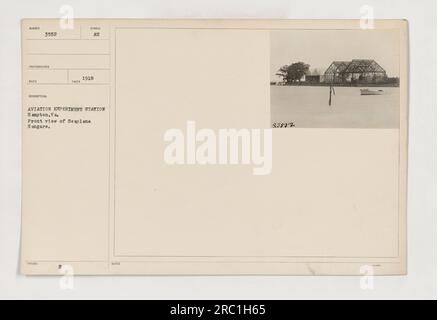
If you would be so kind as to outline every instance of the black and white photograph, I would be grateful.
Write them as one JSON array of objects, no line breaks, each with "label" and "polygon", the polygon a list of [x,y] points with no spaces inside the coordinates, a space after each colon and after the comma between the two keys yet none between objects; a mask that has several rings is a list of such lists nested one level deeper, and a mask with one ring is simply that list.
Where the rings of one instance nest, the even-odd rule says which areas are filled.
[{"label": "black and white photograph", "polygon": [[400,60],[399,33],[395,30],[359,30],[275,30],[270,33],[271,49],[271,76],[270,80],[271,100],[271,124],[273,128],[399,128],[400,92]]},{"label": "black and white photograph", "polygon": [[281,319],[294,314],[294,302],[306,300],[437,300],[437,111],[435,93],[437,85],[436,0],[306,0],[129,0],[86,1],[80,0],[0,1],[0,301],[139,300],[147,303],[141,314],[146,319]]}]

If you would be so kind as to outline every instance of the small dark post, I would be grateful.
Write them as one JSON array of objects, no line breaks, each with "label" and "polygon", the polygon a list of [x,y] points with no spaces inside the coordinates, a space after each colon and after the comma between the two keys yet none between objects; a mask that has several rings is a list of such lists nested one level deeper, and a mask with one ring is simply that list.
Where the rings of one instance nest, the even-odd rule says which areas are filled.
[{"label": "small dark post", "polygon": [[333,82],[331,82],[330,86],[329,101],[329,106],[333,105],[332,104],[332,94],[336,95],[335,94],[335,88],[334,90]]},{"label": "small dark post", "polygon": [[329,101],[329,106],[331,106],[332,102],[332,82],[330,86]]}]

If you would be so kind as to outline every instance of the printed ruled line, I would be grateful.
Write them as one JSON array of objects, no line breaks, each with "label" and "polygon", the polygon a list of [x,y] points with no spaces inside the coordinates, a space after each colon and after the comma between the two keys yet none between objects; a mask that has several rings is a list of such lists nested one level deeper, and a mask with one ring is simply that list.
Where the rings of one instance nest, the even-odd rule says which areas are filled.
[{"label": "printed ruled line", "polygon": [[96,39],[77,39],[79,38],[71,39],[48,39],[28,38],[30,39],[26,39],[26,41],[71,41],[69,40],[78,41],[109,41],[109,39],[102,39],[104,38]]},{"label": "printed ruled line", "polygon": [[27,85],[111,85],[108,83],[27,83]]},{"label": "printed ruled line", "polygon": [[274,258],[279,259],[290,259],[294,258],[299,259],[368,259],[372,260],[383,259],[399,259],[399,256],[393,256],[383,257],[385,256],[377,257],[355,256],[299,256],[295,255],[275,256],[240,256],[235,255],[235,256],[216,255],[214,256],[205,255],[201,256],[189,255],[129,255],[116,255],[115,258],[163,258],[161,259],[170,258],[222,258],[233,259],[237,258],[258,259],[270,259]]},{"label": "printed ruled line", "polygon": [[80,56],[86,55],[97,56],[109,56],[109,53],[73,53],[28,53],[25,55],[63,55]]},{"label": "printed ruled line", "polygon": [[105,70],[109,71],[111,69],[109,68],[34,68],[36,67],[32,68],[30,67],[26,69],[28,70],[37,71],[42,71],[59,70],[63,70],[61,71],[68,70],[101,70]]},{"label": "printed ruled line", "polygon": [[[285,261],[212,261],[208,260],[196,261],[194,262],[190,260],[188,261],[171,260],[163,261],[150,260],[148,261],[116,261],[123,264],[135,263],[136,264],[163,263],[191,263],[189,264],[196,263],[221,264],[272,264],[270,263],[277,264],[363,264],[367,263],[378,264],[399,264],[402,262],[384,261],[346,261]],[[100,260],[92,261],[68,261],[46,260],[34,260],[30,261],[26,261],[26,263],[53,263],[57,264],[70,263],[106,263],[107,261]]]}]

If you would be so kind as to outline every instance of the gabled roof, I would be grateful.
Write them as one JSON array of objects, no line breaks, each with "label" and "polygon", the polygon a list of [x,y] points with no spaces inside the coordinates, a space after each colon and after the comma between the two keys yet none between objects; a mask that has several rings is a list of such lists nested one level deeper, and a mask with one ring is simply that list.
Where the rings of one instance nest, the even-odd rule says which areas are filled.
[{"label": "gabled roof", "polygon": [[372,60],[363,60],[365,59],[360,60],[356,59],[351,62],[345,71],[345,73],[365,73],[369,72],[378,73],[385,73],[385,71],[376,61]]},{"label": "gabled roof", "polygon": [[330,74],[342,73],[346,70],[350,63],[351,62],[345,61],[334,61],[330,66],[325,72],[325,75]]},{"label": "gabled roof", "polygon": [[355,59],[349,62],[347,61],[334,61],[328,69],[326,70],[325,75],[341,74],[356,73],[385,73],[385,71],[375,60],[365,59]]}]

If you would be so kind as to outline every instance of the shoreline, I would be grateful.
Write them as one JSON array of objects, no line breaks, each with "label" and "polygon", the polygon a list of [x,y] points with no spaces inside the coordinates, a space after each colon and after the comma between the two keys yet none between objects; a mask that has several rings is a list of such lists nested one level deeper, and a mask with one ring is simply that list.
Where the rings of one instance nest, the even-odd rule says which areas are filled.
[{"label": "shoreline", "polygon": [[[362,83],[358,84],[349,84],[339,83],[337,84],[333,84],[333,87],[361,87],[359,88],[368,87],[388,87],[399,88],[399,84],[366,84]],[[325,87],[329,87],[332,85],[328,83],[292,83],[294,84],[280,85],[274,84],[270,84],[270,86],[277,87],[306,86]]]}]

